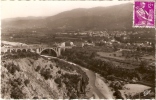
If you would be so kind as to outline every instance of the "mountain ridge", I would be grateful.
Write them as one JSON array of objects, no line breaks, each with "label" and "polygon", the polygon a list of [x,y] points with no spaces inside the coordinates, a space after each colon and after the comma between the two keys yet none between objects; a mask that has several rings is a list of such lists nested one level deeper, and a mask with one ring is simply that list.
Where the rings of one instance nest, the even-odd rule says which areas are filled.
[{"label": "mountain ridge", "polygon": [[7,20],[2,20],[2,29],[21,29],[19,30],[28,29],[39,29],[41,28],[47,30],[83,30],[106,30],[104,29],[113,30],[123,30],[132,29],[133,10],[133,6],[132,3],[128,3],[124,4],[112,6],[106,7],[82,8],[79,8],[66,11],[62,12],[52,16],[40,17],[32,17],[32,16],[21,18],[23,17],[17,18],[15,18]]}]

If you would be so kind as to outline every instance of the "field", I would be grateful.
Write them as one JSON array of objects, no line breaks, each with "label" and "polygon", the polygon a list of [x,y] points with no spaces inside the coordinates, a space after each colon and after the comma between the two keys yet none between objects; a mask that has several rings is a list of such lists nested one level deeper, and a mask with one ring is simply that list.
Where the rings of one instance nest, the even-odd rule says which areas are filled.
[{"label": "field", "polygon": [[155,61],[155,56],[149,55],[147,56],[141,57],[141,58],[146,60]]},{"label": "field", "polygon": [[125,57],[121,57],[121,53],[119,52],[108,53],[106,52],[97,52],[97,54],[103,57],[115,59],[120,60],[125,60]]}]

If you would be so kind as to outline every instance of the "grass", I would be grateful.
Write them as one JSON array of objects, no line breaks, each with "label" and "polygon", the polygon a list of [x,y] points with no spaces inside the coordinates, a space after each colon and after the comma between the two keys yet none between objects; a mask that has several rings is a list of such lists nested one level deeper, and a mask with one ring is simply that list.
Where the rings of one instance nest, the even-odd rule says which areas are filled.
[{"label": "grass", "polygon": [[[119,68],[133,69],[138,68],[139,67],[137,62],[132,60],[128,60],[124,58],[126,57],[117,57],[121,55],[119,52],[114,53],[113,51],[113,53],[101,52],[97,52],[97,55],[99,55],[95,58],[100,59],[104,61],[111,61],[112,63],[112,60],[115,65],[121,67]],[[116,54],[116,56],[113,55]]]},{"label": "grass", "polygon": [[[125,57],[118,57],[122,54],[120,54],[116,52],[112,53],[102,52],[97,52],[98,55],[103,57],[115,59],[120,60],[125,60]],[[115,53],[116,56],[114,56]]]},{"label": "grass", "polygon": [[155,60],[155,56],[149,55],[151,56],[146,56],[140,58],[147,60],[151,60],[154,61]]}]

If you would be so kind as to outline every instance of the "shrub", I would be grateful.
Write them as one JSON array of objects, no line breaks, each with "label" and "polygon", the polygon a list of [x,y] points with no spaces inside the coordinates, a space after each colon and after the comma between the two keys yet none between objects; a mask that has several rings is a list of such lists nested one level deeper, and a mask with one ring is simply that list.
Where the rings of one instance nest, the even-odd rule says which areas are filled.
[{"label": "shrub", "polygon": [[115,99],[123,99],[123,98],[120,91],[118,90],[116,90],[113,95],[117,98]]},{"label": "shrub", "polygon": [[42,99],[47,99],[47,97],[43,97]]},{"label": "shrub", "polygon": [[7,66],[5,63],[4,65],[5,69]]},{"label": "shrub", "polygon": [[12,66],[10,66],[9,71],[11,74],[14,74],[16,70],[16,68]]},{"label": "shrub", "polygon": [[107,78],[109,80],[114,81],[114,75],[108,75]]},{"label": "shrub", "polygon": [[22,92],[22,90],[21,90],[17,87],[16,87],[12,89],[11,92],[11,98],[16,99],[21,99],[25,98],[25,96]]},{"label": "shrub", "polygon": [[13,74],[17,71],[20,71],[20,67],[13,64],[9,64],[8,66],[7,64],[7,70],[12,74]]},{"label": "shrub", "polygon": [[11,86],[16,87],[18,86],[18,83],[13,80],[9,80],[9,81],[11,85]]},{"label": "shrub", "polygon": [[112,54],[114,55],[115,58],[116,56],[116,54]]},{"label": "shrub", "polygon": [[41,72],[41,76],[43,76],[46,80],[50,78],[51,78],[51,73],[49,69],[44,70],[46,69],[42,69]]},{"label": "shrub", "polygon": [[29,78],[28,80],[27,78],[24,82],[25,85],[27,86],[30,82]]},{"label": "shrub", "polygon": [[50,63],[50,68],[53,69],[53,67]]},{"label": "shrub", "polygon": [[20,78],[16,78],[18,79],[13,80],[19,84],[17,85],[21,85],[22,83],[22,79]]},{"label": "shrub", "polygon": [[[77,83],[79,82],[80,78],[80,76],[79,75],[75,75],[66,73],[66,74],[63,75],[63,78],[68,80],[69,81],[64,80],[63,82],[64,82],[68,90],[71,90],[69,89],[73,88],[77,89]],[[85,84],[87,83],[82,83],[83,86],[87,85]],[[83,80],[82,80],[83,82],[85,81]]]},{"label": "shrub", "polygon": [[54,83],[57,83],[60,88],[61,86],[61,79],[60,78],[56,78],[54,81],[56,82]]},{"label": "shrub", "polygon": [[58,74],[61,74],[61,70],[60,71],[59,69]]},{"label": "shrub", "polygon": [[15,68],[19,73],[20,69],[19,65],[15,66],[17,65],[14,65]]},{"label": "shrub", "polygon": [[42,68],[40,66],[36,66],[38,67],[34,70],[37,72]]},{"label": "shrub", "polygon": [[70,99],[74,99],[78,98],[76,94],[72,93],[70,97]]},{"label": "shrub", "polygon": [[33,99],[40,99],[37,97],[33,97]]}]

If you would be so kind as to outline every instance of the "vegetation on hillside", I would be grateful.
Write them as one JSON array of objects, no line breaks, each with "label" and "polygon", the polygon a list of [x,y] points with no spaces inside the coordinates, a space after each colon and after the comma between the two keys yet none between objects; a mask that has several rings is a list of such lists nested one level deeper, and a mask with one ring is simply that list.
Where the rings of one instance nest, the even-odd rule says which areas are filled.
[{"label": "vegetation on hillside", "polygon": [[[49,60],[46,58],[41,57],[37,54],[27,51],[29,52],[19,52],[7,53],[3,54],[2,59],[2,72],[1,76],[2,80],[2,88],[1,95],[2,93],[2,98],[9,99],[25,99],[30,98],[28,99],[35,98],[41,99],[45,98],[49,98],[53,99],[64,98],[69,99],[69,98],[73,99],[80,98],[80,93],[85,92],[85,90],[85,88],[88,84],[89,79],[85,72],[84,72],[79,68],[75,66],[62,62],[55,60]],[[84,82],[85,84],[80,85],[81,82]],[[79,91],[82,87],[84,91]]]},{"label": "vegetation on hillside", "polygon": [[[104,77],[110,80],[114,80],[116,78],[123,80],[126,80],[131,82],[133,78],[137,78],[139,80],[137,81],[153,84],[155,80],[154,80],[155,78],[154,73],[155,73],[154,69],[149,69],[148,64],[146,61],[142,61],[138,66],[131,69],[126,69],[126,67],[122,68],[124,67],[116,66],[113,62],[109,61],[105,61],[98,59],[96,59],[96,51],[88,50],[88,48],[82,48],[76,49],[78,48],[72,48],[74,49],[69,49],[62,53],[63,57],[64,58],[75,63],[87,68],[100,74]],[[110,77],[113,76],[115,77]]]}]

